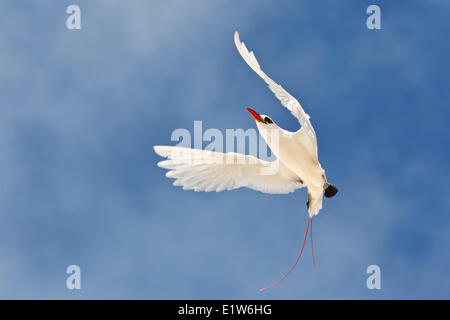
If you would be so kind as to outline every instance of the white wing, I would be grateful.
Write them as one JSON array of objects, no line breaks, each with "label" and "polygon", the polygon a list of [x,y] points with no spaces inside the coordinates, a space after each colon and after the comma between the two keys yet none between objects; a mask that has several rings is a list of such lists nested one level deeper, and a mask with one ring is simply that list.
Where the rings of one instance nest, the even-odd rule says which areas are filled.
[{"label": "white wing", "polygon": [[158,166],[171,170],[166,173],[167,177],[176,179],[174,183],[175,186],[183,186],[184,190],[192,189],[196,191],[217,191],[230,190],[242,187],[245,187],[266,193],[277,194],[283,194],[293,192],[298,188],[305,187],[299,177],[279,162],[270,162],[258,159],[252,156],[235,153],[222,153],[204,150],[167,146],[153,146],[157,155],[169,158],[158,163]]},{"label": "white wing", "polygon": [[280,85],[275,82],[263,72],[252,50],[249,52],[244,43],[240,41],[238,32],[236,30],[234,37],[235,44],[240,54],[247,64],[267,83],[270,89],[281,102],[281,104],[287,108],[298,120],[306,134],[312,146],[314,154],[317,156],[317,140],[315,132],[309,120],[309,116],[303,109],[297,99],[292,96]]}]

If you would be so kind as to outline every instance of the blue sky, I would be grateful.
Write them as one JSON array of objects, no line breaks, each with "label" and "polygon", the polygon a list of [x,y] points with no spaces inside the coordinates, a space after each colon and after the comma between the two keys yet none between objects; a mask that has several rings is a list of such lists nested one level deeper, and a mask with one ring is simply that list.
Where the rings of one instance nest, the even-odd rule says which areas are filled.
[{"label": "blue sky", "polygon": [[[41,1],[9,0],[0,2],[0,298],[79,299],[105,298],[144,299],[332,299],[450,298],[450,212],[449,136],[449,32],[450,4],[446,1],[267,1],[247,1],[240,4],[223,1]],[[240,58],[232,42],[235,29],[256,54],[264,70],[302,102],[318,135],[320,160],[329,180],[340,188],[337,197],[325,200],[322,212],[313,220],[317,268],[314,272],[309,244],[296,270],[282,283],[261,294],[258,289],[280,278],[295,261],[306,227],[306,191],[302,189],[290,195],[268,195],[245,189],[219,193],[197,193],[173,187],[156,163],[161,159],[153,152],[152,145],[171,144],[170,135],[175,128],[192,129],[194,120],[203,120],[203,128],[255,128],[245,106],[271,116],[283,129],[296,130],[298,123]],[[65,287],[67,265],[79,264],[82,274],[82,290],[72,292]],[[371,3],[381,6],[382,30],[372,31],[366,28],[366,9]],[[67,5],[81,6],[82,30],[68,30],[65,25]],[[373,264],[381,266],[382,290],[366,289],[366,267]]]}]

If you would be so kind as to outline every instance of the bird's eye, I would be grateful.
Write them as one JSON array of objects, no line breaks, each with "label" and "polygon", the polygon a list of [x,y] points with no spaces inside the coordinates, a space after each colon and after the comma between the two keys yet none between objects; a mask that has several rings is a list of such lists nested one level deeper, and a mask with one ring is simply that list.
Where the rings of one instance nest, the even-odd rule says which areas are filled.
[{"label": "bird's eye", "polygon": [[264,123],[265,122],[266,124],[270,124],[274,122],[268,117],[265,117]]}]

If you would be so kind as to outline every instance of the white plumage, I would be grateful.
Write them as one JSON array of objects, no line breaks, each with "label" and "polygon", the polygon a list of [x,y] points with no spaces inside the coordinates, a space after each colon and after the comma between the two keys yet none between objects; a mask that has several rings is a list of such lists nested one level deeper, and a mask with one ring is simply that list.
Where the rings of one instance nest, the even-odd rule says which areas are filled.
[{"label": "white plumage", "polygon": [[241,56],[246,62],[268,85],[270,89],[281,102],[299,121],[301,128],[295,132],[289,132],[279,127],[269,117],[248,109],[254,118],[258,129],[260,133],[277,158],[274,162],[263,161],[252,156],[235,153],[224,153],[195,149],[167,146],[154,146],[155,152],[161,156],[169,159],[157,163],[159,167],[170,169],[165,176],[175,179],[174,186],[182,186],[184,190],[206,191],[221,191],[245,187],[266,193],[277,194],[289,193],[306,186],[308,190],[308,205],[309,217],[316,215],[322,207],[322,200],[324,192],[326,196],[333,196],[337,192],[336,188],[327,182],[325,173],[318,160],[318,152],[316,134],[309,120],[309,115],[305,113],[299,102],[263,72],[253,52],[249,52],[244,43],[240,41],[239,35],[236,31],[234,37],[235,44]]},{"label": "white plumage", "polygon": [[270,89],[280,101],[292,114],[292,115],[298,119],[301,126],[307,134],[311,144],[309,147],[313,148],[313,153],[317,156],[317,140],[315,132],[309,120],[309,116],[303,109],[298,101],[286,91],[282,87],[282,86],[276,83],[262,71],[253,51],[249,52],[244,43],[240,41],[238,32],[236,30],[234,37],[235,44],[241,56],[252,69],[254,71],[267,83]]},{"label": "white plumage", "polygon": [[[173,184],[175,186],[183,186],[184,190],[204,191],[208,192],[213,191],[217,192],[245,187],[266,193],[277,194],[284,194],[292,192],[296,189],[304,186],[294,173],[279,162],[273,163],[259,159],[249,155],[245,155],[237,153],[224,153],[195,149],[178,147],[160,146],[153,147],[158,155],[169,158],[158,163],[161,168],[171,169],[166,173],[166,177],[177,179]],[[261,174],[265,169],[270,172],[270,166],[279,166],[277,174]]]}]

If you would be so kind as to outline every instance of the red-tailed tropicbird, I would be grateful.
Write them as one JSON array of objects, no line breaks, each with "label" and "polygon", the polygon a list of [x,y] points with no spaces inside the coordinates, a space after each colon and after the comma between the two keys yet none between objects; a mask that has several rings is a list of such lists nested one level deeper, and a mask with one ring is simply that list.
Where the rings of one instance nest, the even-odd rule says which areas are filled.
[{"label": "red-tailed tropicbird", "polygon": [[309,116],[303,109],[297,99],[292,96],[263,72],[253,52],[249,52],[244,43],[240,41],[238,32],[235,32],[234,38],[235,44],[240,54],[245,61],[268,85],[270,89],[281,102],[299,121],[301,127],[297,132],[292,132],[282,129],[267,115],[261,115],[249,108],[247,109],[255,120],[259,132],[278,159],[273,162],[265,161],[252,156],[236,153],[223,153],[211,151],[171,146],[154,146],[155,152],[161,156],[169,158],[158,163],[160,167],[169,169],[165,176],[175,179],[174,186],[183,186],[184,190],[207,191],[217,191],[229,190],[245,187],[266,193],[275,194],[283,194],[293,192],[299,188],[306,187],[308,192],[307,208],[309,213],[306,232],[302,247],[295,263],[286,275],[276,282],[260,290],[264,290],[278,283],[288,276],[300,259],[306,240],[309,228],[311,224],[311,246],[312,244],[312,217],[318,214],[322,207],[323,195],[330,198],[337,193],[338,189],[327,181],[325,173],[318,160],[318,151],[316,134],[309,120]]}]

